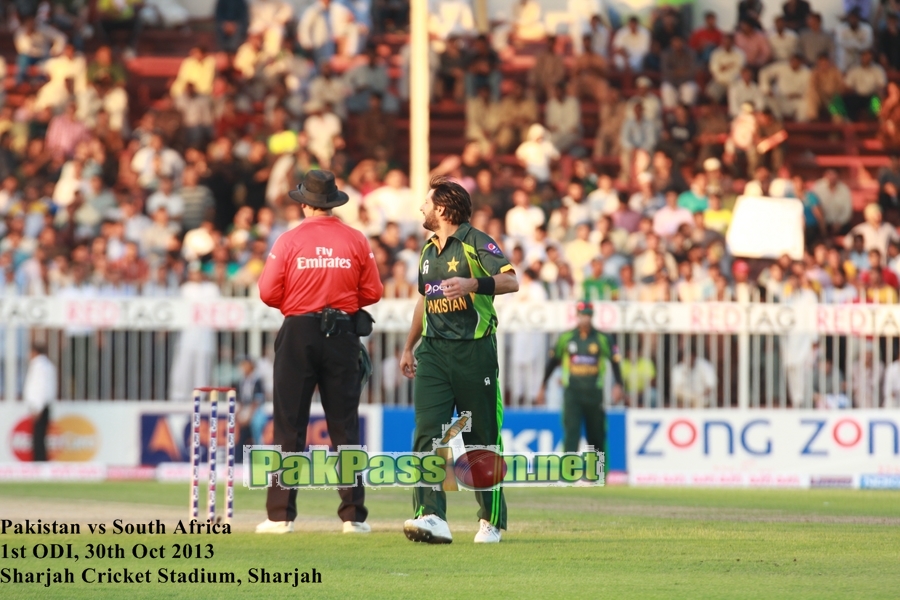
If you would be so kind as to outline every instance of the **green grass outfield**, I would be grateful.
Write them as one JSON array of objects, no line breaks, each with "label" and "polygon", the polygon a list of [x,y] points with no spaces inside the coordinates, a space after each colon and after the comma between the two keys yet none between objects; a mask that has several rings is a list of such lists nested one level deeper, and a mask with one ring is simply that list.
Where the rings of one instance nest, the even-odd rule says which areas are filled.
[{"label": "green grass outfield", "polygon": [[[450,522],[455,542],[448,546],[429,546],[406,541],[400,527],[411,511],[410,491],[399,489],[369,490],[368,505],[375,532],[367,536],[341,535],[335,514],[338,500],[335,491],[299,492],[298,532],[283,536],[259,536],[249,532],[256,520],[263,518],[264,493],[236,489],[236,534],[190,537],[171,533],[180,515],[187,512],[187,485],[142,482],[94,484],[0,484],[0,518],[56,520],[101,520],[109,528],[116,517],[135,523],[160,518],[168,529],[166,535],[89,535],[84,525],[80,536],[0,536],[0,545],[32,547],[36,543],[72,543],[83,557],[88,543],[119,544],[129,550],[136,543],[171,548],[173,543],[214,544],[213,560],[142,559],[71,560],[1,559],[0,567],[35,570],[71,568],[78,580],[83,568],[141,571],[161,569],[233,571],[243,585],[166,584],[37,586],[0,584],[0,598],[43,598],[504,598],[900,598],[900,492],[836,490],[733,490],[633,488],[625,487],[511,490],[508,494],[510,529],[499,546],[474,546],[476,504],[470,493],[450,494]],[[272,571],[317,568],[323,583],[299,586],[248,584],[247,569],[260,566]]]}]

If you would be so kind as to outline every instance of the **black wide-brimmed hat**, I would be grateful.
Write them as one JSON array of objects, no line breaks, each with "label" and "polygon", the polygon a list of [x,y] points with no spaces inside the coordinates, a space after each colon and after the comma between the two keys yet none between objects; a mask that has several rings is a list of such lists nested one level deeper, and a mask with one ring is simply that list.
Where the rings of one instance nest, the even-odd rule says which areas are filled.
[{"label": "black wide-brimmed hat", "polygon": [[316,170],[311,170],[305,176],[301,185],[295,190],[288,192],[289,197],[296,201],[316,208],[329,209],[341,206],[349,200],[348,195],[337,189],[334,174],[328,171]]}]

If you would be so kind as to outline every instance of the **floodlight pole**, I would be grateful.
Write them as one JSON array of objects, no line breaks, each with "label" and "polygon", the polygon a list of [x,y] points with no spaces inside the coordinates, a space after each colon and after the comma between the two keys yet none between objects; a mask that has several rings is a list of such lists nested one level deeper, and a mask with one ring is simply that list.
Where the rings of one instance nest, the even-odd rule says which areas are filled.
[{"label": "floodlight pole", "polygon": [[429,73],[428,5],[427,0],[416,0],[411,2],[410,27],[411,32],[410,51],[410,187],[416,202],[422,202],[427,194],[429,185],[430,160],[429,137],[430,80]]}]

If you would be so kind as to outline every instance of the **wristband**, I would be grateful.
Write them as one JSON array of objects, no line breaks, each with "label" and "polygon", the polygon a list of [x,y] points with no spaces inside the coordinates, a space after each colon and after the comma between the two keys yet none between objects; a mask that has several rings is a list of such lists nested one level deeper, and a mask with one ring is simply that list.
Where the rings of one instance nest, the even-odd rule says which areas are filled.
[{"label": "wristband", "polygon": [[493,277],[480,277],[476,278],[477,284],[476,294],[483,295],[494,295],[496,282]]}]

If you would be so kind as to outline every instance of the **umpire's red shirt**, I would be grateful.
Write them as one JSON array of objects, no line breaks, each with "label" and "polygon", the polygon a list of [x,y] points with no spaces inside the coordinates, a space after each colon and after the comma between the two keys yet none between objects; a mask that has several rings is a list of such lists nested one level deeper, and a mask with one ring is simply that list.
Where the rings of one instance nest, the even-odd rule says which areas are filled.
[{"label": "umpire's red shirt", "polygon": [[325,216],[307,218],[298,226],[282,234],[276,241],[269,255],[258,283],[261,301],[279,310],[286,316],[317,312],[327,307],[353,314],[361,308],[376,303],[383,295],[383,286],[368,241],[361,232],[345,224],[336,217]]}]

